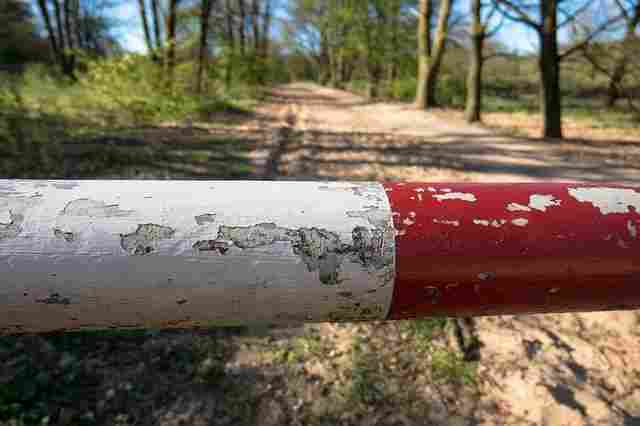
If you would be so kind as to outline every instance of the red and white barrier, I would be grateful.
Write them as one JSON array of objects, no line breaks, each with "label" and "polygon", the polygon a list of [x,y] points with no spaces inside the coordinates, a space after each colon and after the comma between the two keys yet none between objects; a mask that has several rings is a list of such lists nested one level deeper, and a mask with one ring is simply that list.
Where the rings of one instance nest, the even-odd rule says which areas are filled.
[{"label": "red and white barrier", "polygon": [[475,315],[635,308],[640,306],[640,257],[638,238],[640,195],[632,186],[582,184],[481,184],[198,181],[22,181],[0,180],[0,330],[5,333],[78,329],[100,327],[189,326],[255,322],[340,321],[412,318],[431,315]]}]

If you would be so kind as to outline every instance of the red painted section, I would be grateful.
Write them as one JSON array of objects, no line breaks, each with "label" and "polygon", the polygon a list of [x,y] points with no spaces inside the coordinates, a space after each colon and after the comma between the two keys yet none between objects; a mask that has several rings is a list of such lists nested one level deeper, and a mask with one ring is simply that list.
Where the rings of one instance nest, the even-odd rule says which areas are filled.
[{"label": "red painted section", "polygon": [[[581,202],[569,194],[568,188],[626,188],[619,185],[562,183],[504,184],[385,183],[393,213],[396,232],[396,278],[390,318],[395,319],[435,315],[462,316],[640,308],[640,213],[620,200],[617,210],[627,211],[605,214],[591,202]],[[531,195],[553,196],[544,211],[529,207],[529,211],[511,211],[506,208],[511,202],[528,207]],[[458,197],[476,200],[466,202]]]}]

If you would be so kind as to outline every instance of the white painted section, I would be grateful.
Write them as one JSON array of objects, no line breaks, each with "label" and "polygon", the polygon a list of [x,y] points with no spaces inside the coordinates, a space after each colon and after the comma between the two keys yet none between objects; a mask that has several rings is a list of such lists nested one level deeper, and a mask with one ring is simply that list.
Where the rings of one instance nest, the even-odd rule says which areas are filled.
[{"label": "white painted section", "polygon": [[490,221],[489,220],[479,219],[474,219],[473,222],[475,224],[484,226],[488,226],[490,225]]},{"label": "white painted section", "polygon": [[468,193],[452,192],[448,192],[450,193],[432,195],[434,199],[435,197],[439,201],[448,200],[452,200],[456,199],[471,202],[473,202],[477,200],[474,194]]},{"label": "white painted section", "polygon": [[629,213],[632,206],[636,212],[640,212],[640,193],[632,189],[604,187],[578,187],[576,188],[568,188],[569,194],[579,202],[591,203],[594,207],[598,208],[603,215],[614,213]]},{"label": "white painted section", "polygon": [[235,322],[286,322],[385,318],[390,307],[395,273],[395,244],[389,201],[381,184],[373,183],[182,181],[0,181],[0,188],[12,188],[0,194],[0,285],[0,332],[10,332],[110,326],[140,326],[188,323],[208,324]]},{"label": "white painted section", "polygon": [[545,212],[547,208],[556,206],[560,206],[561,200],[557,199],[552,195],[547,195],[535,194],[530,196],[529,208]]},{"label": "white painted section", "polygon": [[529,221],[525,218],[516,218],[518,219],[514,219],[510,222],[513,222],[511,223],[517,226],[523,227],[527,225]]},{"label": "white painted section", "polygon": [[523,211],[528,212],[532,210],[527,206],[522,205],[517,203],[509,203],[507,207],[507,210],[514,212],[517,211]]}]

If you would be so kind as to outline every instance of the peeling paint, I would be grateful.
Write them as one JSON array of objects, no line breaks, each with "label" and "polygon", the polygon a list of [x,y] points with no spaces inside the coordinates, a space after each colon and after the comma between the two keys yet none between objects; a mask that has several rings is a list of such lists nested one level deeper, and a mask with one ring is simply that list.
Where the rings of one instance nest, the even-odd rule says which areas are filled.
[{"label": "peeling paint", "polygon": [[598,208],[603,215],[614,213],[629,213],[632,206],[636,212],[640,212],[640,193],[632,189],[604,187],[578,187],[576,188],[568,188],[568,193],[579,202],[591,203],[594,207]]},{"label": "peeling paint", "polygon": [[415,224],[415,220],[411,220],[413,219],[406,217],[402,222],[403,224],[407,226],[411,226],[411,225]]},{"label": "peeling paint", "polygon": [[473,222],[475,224],[484,226],[488,226],[490,225],[490,221],[489,220],[479,219],[474,219]]},{"label": "peeling paint", "polygon": [[516,203],[509,203],[507,207],[507,210],[514,212],[517,211],[522,211],[529,212],[532,210],[527,206],[526,206]]},{"label": "peeling paint", "polygon": [[460,200],[470,202],[475,202],[477,199],[474,194],[468,193],[453,192],[449,192],[449,193],[433,195],[438,201],[449,200]]},{"label": "peeling paint", "polygon": [[159,241],[171,238],[175,232],[172,228],[155,224],[139,224],[135,232],[121,236],[121,247],[130,254],[135,255],[147,255],[156,251]]},{"label": "peeling paint", "polygon": [[545,212],[548,207],[560,206],[561,200],[557,199],[552,195],[535,194],[530,196],[529,208],[541,211]]},{"label": "peeling paint", "polygon": [[637,227],[635,222],[631,220],[627,221],[627,228],[631,237],[634,239],[638,238],[637,237]]},{"label": "peeling paint", "polygon": [[72,232],[64,231],[58,228],[54,228],[53,232],[55,237],[60,239],[64,239],[66,242],[70,243],[74,241],[75,241],[76,237],[74,233]]},{"label": "peeling paint", "polygon": [[20,233],[22,229],[21,226],[24,220],[24,216],[20,214],[15,214],[9,211],[10,218],[10,222],[6,223],[0,223],[0,240],[7,239],[16,238]]},{"label": "peeling paint", "polygon": [[433,222],[438,224],[442,224],[456,226],[456,227],[460,225],[460,221],[456,220],[451,220],[437,219],[433,219]]},{"label": "peeling paint", "polygon": [[431,192],[435,193],[436,192],[438,191],[436,189],[432,187],[428,187],[428,191]]},{"label": "peeling paint", "polygon": [[490,225],[493,227],[498,228],[504,225],[507,221],[503,219],[498,220],[496,219],[495,219],[491,221]]},{"label": "peeling paint", "polygon": [[307,228],[291,229],[280,227],[273,223],[263,223],[251,226],[241,227],[220,226],[217,239],[213,244],[230,244],[224,248],[230,248],[231,244],[241,249],[249,249],[271,245],[277,242],[289,242],[295,254],[299,256],[310,272],[318,272],[320,282],[326,285],[335,285],[340,283],[339,275],[340,269],[345,257],[349,256],[351,260],[366,267],[371,266],[377,269],[383,268],[388,262],[383,257],[384,239],[382,231],[378,229],[371,230],[361,226],[355,227],[352,232],[352,244],[342,243],[338,234],[320,228]]},{"label": "peeling paint", "polygon": [[214,223],[216,218],[216,214],[211,213],[208,213],[196,216],[195,215],[195,220],[197,224],[197,225],[201,226],[206,225],[212,223]]},{"label": "peeling paint", "polygon": [[60,214],[66,216],[80,216],[101,218],[114,217],[123,217],[132,215],[135,212],[131,210],[123,210],[119,208],[119,204],[106,204],[105,202],[84,198],[71,201],[67,204]]},{"label": "peeling paint", "polygon": [[516,218],[511,221],[511,223],[517,226],[523,227],[527,225],[529,221],[525,218]]}]

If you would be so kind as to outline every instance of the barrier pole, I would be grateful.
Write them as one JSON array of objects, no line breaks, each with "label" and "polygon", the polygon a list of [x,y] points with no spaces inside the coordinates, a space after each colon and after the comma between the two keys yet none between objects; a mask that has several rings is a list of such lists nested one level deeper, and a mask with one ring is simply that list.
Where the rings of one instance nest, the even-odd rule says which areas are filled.
[{"label": "barrier pole", "polygon": [[465,316],[624,309],[640,307],[640,257],[638,238],[640,194],[634,187],[614,184],[557,183],[470,184],[464,183],[216,181],[166,181],[88,180],[76,181],[0,180],[0,329],[2,333],[38,332],[110,327],[190,327],[258,322],[345,321],[415,318],[426,316]]}]

